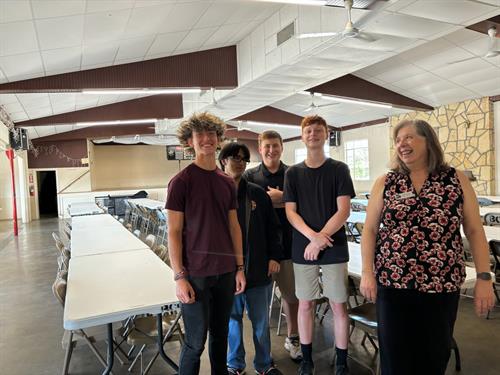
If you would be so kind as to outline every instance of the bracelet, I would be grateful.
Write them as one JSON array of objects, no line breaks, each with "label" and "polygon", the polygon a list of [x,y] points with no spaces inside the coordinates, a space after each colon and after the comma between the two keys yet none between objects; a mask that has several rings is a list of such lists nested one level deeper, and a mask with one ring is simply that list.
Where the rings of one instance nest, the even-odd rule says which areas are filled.
[{"label": "bracelet", "polygon": [[237,271],[244,271],[244,266],[243,264],[241,265],[237,265],[236,268]]},{"label": "bracelet", "polygon": [[184,267],[180,272],[176,273],[174,277],[174,281],[177,281],[182,279],[186,279],[187,275],[187,271]]}]

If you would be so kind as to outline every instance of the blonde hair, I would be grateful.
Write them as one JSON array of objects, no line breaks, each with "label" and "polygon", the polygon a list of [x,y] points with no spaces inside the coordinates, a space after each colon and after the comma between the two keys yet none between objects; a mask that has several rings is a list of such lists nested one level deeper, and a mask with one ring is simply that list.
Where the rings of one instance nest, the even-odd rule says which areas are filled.
[{"label": "blonde hair", "polygon": [[216,116],[208,112],[194,114],[187,119],[182,122],[179,127],[177,131],[177,136],[181,144],[185,147],[190,148],[188,141],[193,136],[193,132],[211,131],[215,131],[219,140],[219,142],[223,140],[225,129],[226,131],[226,125],[223,120]]},{"label": "blonde hair", "polygon": [[273,139],[277,139],[279,140],[281,145],[283,145],[283,141],[281,135],[277,132],[273,130],[267,130],[258,135],[258,145],[260,146],[263,140]]},{"label": "blonde hair", "polygon": [[[444,153],[436,133],[429,123],[423,120],[404,120],[397,124],[393,131],[393,140],[396,144],[396,139],[399,132],[402,129],[409,126],[414,126],[418,135],[425,138],[426,142],[428,162],[428,172],[432,174],[446,170],[450,167],[444,160]],[[411,172],[399,157],[396,151],[394,153],[391,165],[391,169],[396,172],[408,174]]]}]

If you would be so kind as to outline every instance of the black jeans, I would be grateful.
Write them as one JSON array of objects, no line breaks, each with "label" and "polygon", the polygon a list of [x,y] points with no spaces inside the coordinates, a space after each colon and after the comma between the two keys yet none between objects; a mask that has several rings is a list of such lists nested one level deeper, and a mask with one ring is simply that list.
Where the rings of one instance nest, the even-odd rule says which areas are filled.
[{"label": "black jeans", "polygon": [[444,375],[449,359],[454,326],[458,309],[459,293],[426,293],[413,290],[405,290],[379,287],[377,293],[377,308],[378,330],[382,375]]},{"label": "black jeans", "polygon": [[212,375],[227,375],[226,358],[227,354],[228,326],[235,290],[235,273],[231,272],[222,275],[203,277],[190,277],[189,281],[195,292],[195,302],[191,304],[182,304],[181,308],[185,327],[185,341],[181,352],[179,368],[179,375],[198,375],[200,368],[200,357],[203,352],[207,335],[209,331],[209,353]]}]

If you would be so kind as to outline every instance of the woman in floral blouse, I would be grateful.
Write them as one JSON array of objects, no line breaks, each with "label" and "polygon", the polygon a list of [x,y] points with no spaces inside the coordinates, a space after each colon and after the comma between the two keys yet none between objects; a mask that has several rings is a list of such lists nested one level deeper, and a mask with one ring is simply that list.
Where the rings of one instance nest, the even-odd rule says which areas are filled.
[{"label": "woman in floral blouse", "polygon": [[360,290],[367,299],[377,303],[377,311],[382,375],[441,375],[445,373],[450,353],[451,343],[458,305],[459,291],[465,277],[462,240],[460,229],[462,224],[470,244],[478,276],[475,289],[475,308],[478,315],[483,315],[494,306],[494,299],[491,278],[489,271],[489,250],[480,218],[477,200],[473,189],[467,177],[445,163],[442,149],[435,133],[427,122],[419,120],[401,122],[394,129],[395,154],[392,170],[376,180],[371,193],[362,240],[363,269]]}]

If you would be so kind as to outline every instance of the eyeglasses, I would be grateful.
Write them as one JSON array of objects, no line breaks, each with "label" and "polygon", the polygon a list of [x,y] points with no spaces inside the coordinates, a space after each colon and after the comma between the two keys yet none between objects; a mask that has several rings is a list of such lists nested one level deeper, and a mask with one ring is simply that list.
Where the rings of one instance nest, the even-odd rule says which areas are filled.
[{"label": "eyeglasses", "polygon": [[245,158],[238,155],[234,156],[229,156],[228,159],[229,159],[236,162],[242,162],[249,163],[250,161],[250,159]]}]

